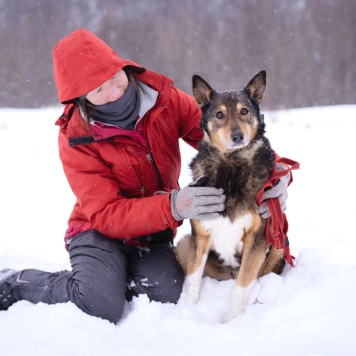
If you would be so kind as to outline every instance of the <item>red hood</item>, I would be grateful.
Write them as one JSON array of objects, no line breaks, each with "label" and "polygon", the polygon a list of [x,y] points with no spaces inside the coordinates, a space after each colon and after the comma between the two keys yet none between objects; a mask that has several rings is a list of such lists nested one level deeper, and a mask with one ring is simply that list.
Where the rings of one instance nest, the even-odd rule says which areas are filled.
[{"label": "red hood", "polygon": [[125,66],[134,66],[142,68],[135,63],[119,57],[111,47],[86,29],[80,29],[73,32],[58,42],[53,50],[53,56],[54,76],[58,93],[59,101],[64,104],[95,89],[110,78]]}]

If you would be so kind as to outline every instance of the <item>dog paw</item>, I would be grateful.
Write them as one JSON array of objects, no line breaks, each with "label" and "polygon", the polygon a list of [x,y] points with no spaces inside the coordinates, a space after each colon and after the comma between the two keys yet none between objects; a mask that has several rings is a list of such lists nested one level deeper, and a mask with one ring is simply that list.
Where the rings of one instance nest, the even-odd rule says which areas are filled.
[{"label": "dog paw", "polygon": [[243,307],[241,310],[241,308],[237,310],[230,310],[225,317],[221,323],[224,324],[229,322],[236,318],[240,315],[243,314],[244,310]]},{"label": "dog paw", "polygon": [[199,297],[197,293],[187,293],[186,295],[186,299],[189,304],[197,304]]},{"label": "dog paw", "polygon": [[195,304],[198,302],[200,290],[201,283],[201,279],[197,279],[195,275],[190,275],[186,277],[186,299],[189,304]]}]

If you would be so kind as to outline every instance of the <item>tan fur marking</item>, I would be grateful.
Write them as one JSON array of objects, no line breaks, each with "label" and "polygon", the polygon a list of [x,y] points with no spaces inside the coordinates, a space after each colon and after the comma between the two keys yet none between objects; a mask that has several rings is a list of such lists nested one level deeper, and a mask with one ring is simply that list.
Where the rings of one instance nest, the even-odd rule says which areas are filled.
[{"label": "tan fur marking", "polygon": [[257,279],[258,273],[264,261],[267,250],[267,245],[265,239],[262,239],[258,246],[254,246],[256,237],[256,234],[258,234],[261,227],[262,220],[257,211],[253,213],[252,223],[249,229],[245,231],[245,234],[243,238],[244,246],[239,274],[237,279],[236,284],[246,288],[253,280]]},{"label": "tan fur marking", "polygon": [[245,106],[247,105],[242,104],[241,102],[237,102],[236,107],[238,115],[239,114],[243,108],[246,108],[249,109]]},{"label": "tan fur marking", "polygon": [[265,244],[261,243],[256,247],[252,247],[253,241],[251,238],[247,238],[247,241],[245,245],[244,252],[242,256],[242,261],[239,273],[236,281],[236,285],[239,285],[243,287],[247,287],[249,285],[258,278],[259,271],[265,260],[266,248]]},{"label": "tan fur marking", "polygon": [[272,248],[268,257],[265,261],[261,268],[259,272],[258,277],[261,277],[272,272],[279,274],[281,269],[283,268],[284,262],[283,258],[284,254],[284,253],[283,249],[276,249]]},{"label": "tan fur marking", "polygon": [[191,262],[187,266],[187,276],[193,273],[201,266],[202,260],[203,255],[208,253],[210,245],[210,236],[208,232],[203,228],[199,220],[193,220],[191,224],[194,224],[195,230],[195,235],[191,238],[190,242],[190,246],[187,260]]},{"label": "tan fur marking", "polygon": [[186,234],[183,238],[179,240],[175,248],[176,256],[182,268],[185,275],[187,274],[187,270],[188,258],[190,242],[192,237],[191,234]]},{"label": "tan fur marking", "polygon": [[220,106],[218,111],[221,111],[224,115],[225,118],[227,115],[227,109],[225,105],[222,105]]},{"label": "tan fur marking", "polygon": [[209,122],[207,126],[208,126],[209,136],[211,141],[214,146],[218,148],[221,152],[225,152],[227,150],[226,146],[223,142],[221,137],[224,136],[220,134],[220,131],[224,129],[220,128],[218,130],[214,130],[212,126],[212,122]]},{"label": "tan fur marking", "polygon": [[224,144],[225,149],[232,145],[231,135],[232,129],[231,131],[230,119],[229,121],[229,125],[227,126],[225,126],[218,131],[218,134],[221,139],[223,146]]},{"label": "tan fur marking", "polygon": [[241,152],[241,157],[242,157],[248,160],[252,158],[255,154],[257,150],[259,150],[263,143],[262,141],[257,141],[248,149]]},{"label": "tan fur marking", "polygon": [[253,122],[253,125],[251,129],[251,140],[253,140],[257,134],[258,130],[258,126],[259,126],[256,118]]},{"label": "tan fur marking", "polygon": [[212,263],[208,258],[205,268],[203,276],[208,276],[215,279],[219,280],[219,281],[232,279],[232,278],[236,279],[237,277],[237,270],[232,269],[228,270],[220,268],[216,264]]}]

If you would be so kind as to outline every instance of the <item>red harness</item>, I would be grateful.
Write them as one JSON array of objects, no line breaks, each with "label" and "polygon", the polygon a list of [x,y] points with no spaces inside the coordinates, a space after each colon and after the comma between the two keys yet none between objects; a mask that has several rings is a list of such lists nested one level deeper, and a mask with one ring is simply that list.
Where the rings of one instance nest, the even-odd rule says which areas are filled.
[{"label": "red harness", "polygon": [[[295,265],[294,261],[295,257],[290,254],[289,241],[287,236],[288,228],[288,222],[285,213],[283,212],[278,197],[265,200],[271,216],[267,218],[266,225],[266,237],[267,243],[277,249],[284,248],[284,258],[287,263],[294,267]],[[256,196],[256,202],[260,206],[263,202],[264,191],[276,185],[281,177],[286,175],[293,170],[299,169],[299,163],[286,158],[278,158],[277,163],[281,163],[288,167],[287,169],[281,170],[276,170],[276,166],[270,175],[269,179],[263,186]],[[289,184],[292,182],[292,174],[291,177]]]}]

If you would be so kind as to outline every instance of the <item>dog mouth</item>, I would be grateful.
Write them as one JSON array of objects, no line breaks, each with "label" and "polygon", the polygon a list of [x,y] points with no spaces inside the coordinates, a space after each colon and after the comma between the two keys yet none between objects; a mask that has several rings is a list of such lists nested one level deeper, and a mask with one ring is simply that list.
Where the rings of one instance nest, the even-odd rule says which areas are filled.
[{"label": "dog mouth", "polygon": [[248,146],[249,142],[249,139],[245,137],[244,139],[237,142],[230,140],[225,144],[225,147],[230,151],[244,148],[244,147]]},{"label": "dog mouth", "polygon": [[247,144],[240,144],[236,145],[233,145],[229,147],[227,147],[227,150],[230,151],[238,150],[243,148],[247,146]]}]

